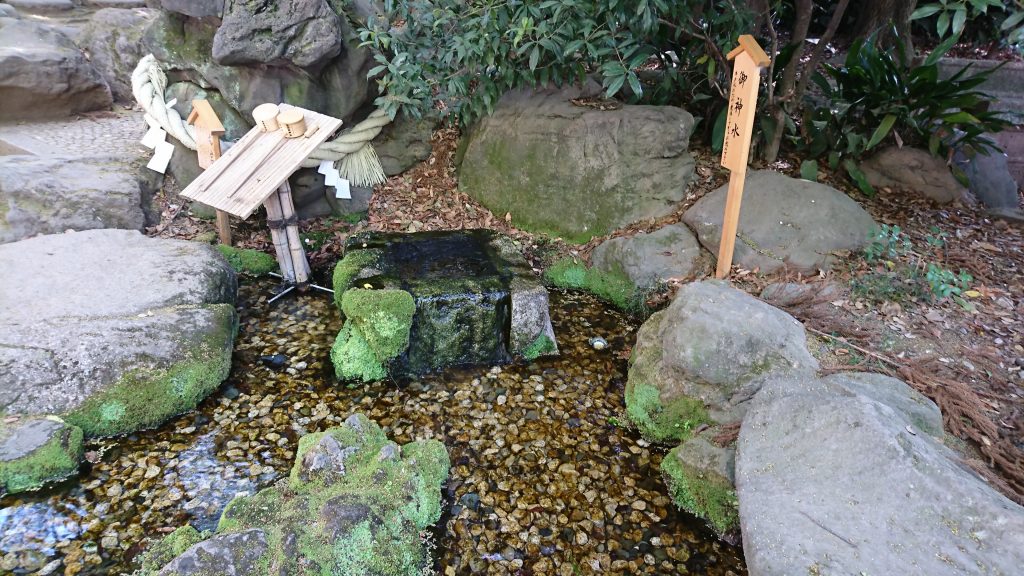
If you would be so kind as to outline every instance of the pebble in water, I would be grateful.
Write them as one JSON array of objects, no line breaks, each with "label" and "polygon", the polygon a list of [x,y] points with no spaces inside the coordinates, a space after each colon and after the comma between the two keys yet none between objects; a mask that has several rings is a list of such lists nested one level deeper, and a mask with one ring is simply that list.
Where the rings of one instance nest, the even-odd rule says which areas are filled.
[{"label": "pebble in water", "polygon": [[[341,322],[330,300],[315,294],[284,299],[268,307],[265,285],[251,284],[241,287],[241,323],[230,381],[193,411],[157,429],[89,446],[102,456],[86,474],[45,492],[4,498],[0,506],[0,569],[41,570],[68,576],[130,572],[143,543],[189,521],[198,529],[213,529],[222,508],[238,492],[254,492],[288,473],[299,436],[337,425],[357,410],[378,421],[399,445],[420,438],[438,438],[448,446],[453,466],[446,488],[446,514],[435,531],[436,567],[441,574],[505,574],[528,570],[535,574],[572,574],[598,572],[649,574],[680,573],[722,575],[746,573],[738,549],[720,544],[694,520],[672,507],[657,469],[665,450],[652,447],[615,423],[624,421],[625,361],[594,349],[587,335],[599,330],[618,346],[635,339],[636,323],[584,294],[552,292],[552,311],[562,356],[521,365],[453,370],[398,385],[388,382],[347,387],[333,383],[328,353]],[[292,371],[273,369],[259,359],[279,355],[287,358]]]}]

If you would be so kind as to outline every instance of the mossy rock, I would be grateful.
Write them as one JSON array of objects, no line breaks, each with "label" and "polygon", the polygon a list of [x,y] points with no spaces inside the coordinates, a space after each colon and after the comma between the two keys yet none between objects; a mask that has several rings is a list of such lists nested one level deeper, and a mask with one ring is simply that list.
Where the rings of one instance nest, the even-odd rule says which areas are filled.
[{"label": "mossy rock", "polygon": [[83,433],[80,428],[66,424],[60,418],[52,417],[24,417],[13,422],[0,423],[0,493],[14,493],[39,489],[48,482],[64,478],[77,472],[83,451]]},{"label": "mossy rock", "polygon": [[161,568],[195,544],[203,540],[208,534],[201,533],[190,525],[185,525],[178,528],[173,532],[152,543],[141,556],[141,576],[155,575]]},{"label": "mossy rock", "polygon": [[332,283],[335,303],[340,311],[342,307],[342,298],[346,291],[354,286],[356,281],[363,275],[372,275],[375,271],[375,267],[381,256],[381,251],[373,249],[365,250],[350,250],[346,251],[345,257],[336,264],[333,274]]},{"label": "mossy rock", "polygon": [[387,364],[404,352],[409,347],[409,337],[416,308],[412,295],[405,291],[390,289],[374,290],[355,288],[343,292],[341,307],[347,319],[330,353],[337,375],[342,380],[359,379],[370,382],[385,377]]},{"label": "mossy rock", "polygon": [[[401,446],[389,441],[381,428],[361,414],[350,416],[342,426],[302,437],[290,475],[256,494],[232,499],[222,514],[216,532],[207,542],[217,541],[217,547],[230,546],[232,536],[257,535],[264,551],[246,572],[254,576],[285,574],[418,576],[431,562],[419,533],[439,521],[441,513],[441,486],[449,474],[450,462],[444,445],[434,440],[420,440]],[[241,566],[242,554],[226,554],[226,563],[225,572]]]},{"label": "mossy rock", "polygon": [[257,250],[236,248],[232,246],[222,245],[218,245],[217,248],[236,272],[241,273],[246,273],[255,276],[262,276],[278,269],[278,264],[273,256]]},{"label": "mossy rock", "polygon": [[670,496],[677,506],[704,520],[721,536],[737,531],[739,527],[738,502],[734,486],[734,449],[715,446],[703,438],[695,438],[675,448],[666,455],[661,464],[661,470],[669,489]]}]

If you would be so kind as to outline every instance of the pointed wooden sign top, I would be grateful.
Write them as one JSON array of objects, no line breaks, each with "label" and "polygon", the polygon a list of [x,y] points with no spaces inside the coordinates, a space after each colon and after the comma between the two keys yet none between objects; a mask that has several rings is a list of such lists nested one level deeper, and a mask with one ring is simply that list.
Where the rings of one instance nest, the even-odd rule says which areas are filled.
[{"label": "pointed wooden sign top", "polygon": [[742,52],[746,52],[758,67],[762,67],[766,66],[770,63],[770,59],[754,38],[752,35],[741,35],[738,40],[739,45],[727,54],[727,59],[732,60]]}]

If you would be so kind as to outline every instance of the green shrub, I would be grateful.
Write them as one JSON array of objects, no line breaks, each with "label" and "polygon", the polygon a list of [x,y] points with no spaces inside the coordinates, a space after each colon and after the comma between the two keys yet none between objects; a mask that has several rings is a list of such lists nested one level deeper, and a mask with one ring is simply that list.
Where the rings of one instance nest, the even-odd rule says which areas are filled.
[{"label": "green shrub", "polygon": [[926,146],[932,154],[945,156],[950,149],[963,148],[983,153],[1000,152],[999,147],[986,135],[1006,129],[1012,124],[998,113],[987,110],[992,97],[976,89],[992,74],[992,69],[968,76],[968,66],[947,79],[939,78],[938,60],[946,50],[936,48],[920,66],[913,66],[906,59],[902,47],[891,51],[877,47],[873,36],[863,41],[857,40],[851,45],[845,62],[840,66],[824,65],[824,74],[815,74],[814,81],[821,91],[821,106],[805,110],[798,147],[811,158],[826,156],[833,170],[841,165],[864,193],[873,195],[874,191],[858,165],[858,161],[882,143],[891,142],[913,146]]}]

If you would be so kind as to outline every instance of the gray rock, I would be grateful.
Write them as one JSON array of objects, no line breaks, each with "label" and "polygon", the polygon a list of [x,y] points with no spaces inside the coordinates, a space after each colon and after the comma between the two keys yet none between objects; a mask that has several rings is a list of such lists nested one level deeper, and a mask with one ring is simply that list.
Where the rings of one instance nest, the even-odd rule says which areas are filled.
[{"label": "gray rock", "polygon": [[167,70],[172,81],[189,81],[209,90],[214,88],[243,118],[249,118],[257,105],[267,102],[286,102],[346,120],[372,96],[372,89],[365,75],[374,64],[368,49],[358,47],[358,38],[352,33],[344,19],[340,19],[342,30],[341,35],[346,41],[340,53],[314,74],[294,66],[225,66],[213,62],[210,49],[219,26],[215,18],[196,19],[162,11],[145,32],[144,39],[147,47]]},{"label": "gray rock", "polygon": [[964,188],[956,180],[943,159],[932,155],[927,150],[905,147],[901,148],[891,147],[881,150],[869,158],[861,162],[860,167],[873,187],[888,187],[906,190],[918,193],[939,203],[947,203],[963,197]]},{"label": "gray rock", "polygon": [[434,118],[415,119],[401,112],[393,122],[384,127],[383,131],[371,142],[378,156],[385,174],[391,176],[404,172],[419,162],[428,158],[432,150],[431,137],[436,123]]},{"label": "gray rock", "polygon": [[69,229],[82,230],[105,228],[119,228],[142,231],[147,222],[147,210],[150,210],[151,196],[143,193],[136,171],[141,168],[121,158],[88,157],[78,158],[21,156],[0,156],[0,243],[11,242],[39,234],[59,233]]},{"label": "gray rock", "polygon": [[74,2],[71,0],[8,0],[8,3],[16,8],[26,12],[35,13],[48,13],[68,11],[74,9]]},{"label": "gray rock", "polygon": [[828,282],[823,285],[819,284],[789,283],[781,282],[769,284],[761,291],[760,298],[772,305],[785,308],[796,305],[816,304],[841,297],[841,289],[836,283]]},{"label": "gray rock", "polygon": [[635,286],[643,287],[672,278],[683,279],[705,275],[709,270],[710,258],[702,249],[695,235],[684,224],[672,224],[649,233],[639,233],[633,236],[610,238],[595,248],[591,255],[591,265],[606,272],[620,272],[630,279]]},{"label": "gray rock", "polygon": [[325,435],[303,455],[299,472],[299,477],[304,481],[309,481],[315,479],[322,482],[333,482],[346,475],[345,460],[358,451],[355,446],[343,447],[333,436]]},{"label": "gray rock", "polygon": [[159,0],[159,4],[163,10],[176,13],[195,18],[215,17],[218,18],[222,16],[224,5],[224,0]]},{"label": "gray rock", "polygon": [[58,414],[91,437],[118,434],[156,425],[169,417],[188,410],[216,388],[229,372],[237,316],[233,308],[237,285],[234,272],[213,247],[197,243],[149,238],[136,232],[121,230],[95,230],[39,237],[0,246],[0,268],[11,281],[0,284],[0,370],[0,403],[8,414]]},{"label": "gray rock", "polygon": [[131,75],[141,58],[147,54],[142,42],[142,36],[145,28],[157,13],[147,9],[103,8],[95,13],[84,28],[79,44],[88,55],[90,61],[110,88],[113,98],[120,102],[134,103],[131,87]]},{"label": "gray rock", "polygon": [[83,4],[86,6],[103,9],[113,8],[116,9],[140,9],[146,7],[146,0],[83,0]]},{"label": "gray rock", "polygon": [[324,177],[314,169],[299,169],[290,180],[296,212],[300,219],[305,219],[329,215],[340,216],[367,211],[374,191],[371,187],[350,186],[350,199],[337,199],[335,189],[324,185]]},{"label": "gray rock", "polygon": [[570,94],[560,91],[527,92],[517,91],[503,96],[492,114],[481,119],[466,138],[459,174],[459,187],[500,216],[510,213],[516,226],[535,232],[549,232],[580,243],[636,221],[669,214],[683,197],[695,168],[687,149],[694,119],[683,109],[667,106],[624,106],[618,110],[605,111],[575,106],[569,101]]},{"label": "gray rock", "polygon": [[753,576],[785,574],[925,574],[937,576],[967,574],[1016,574],[1024,563],[1024,509],[994,491],[933,436],[920,430],[923,416],[930,427],[939,421],[938,409],[900,381],[882,381],[861,376],[836,375],[822,380],[810,378],[773,381],[758,393],[740,431],[736,468],[739,509],[747,567]]},{"label": "gray rock", "polygon": [[[187,118],[192,110],[192,101],[198,99],[207,100],[220,120],[225,129],[225,133],[222,138],[229,141],[237,141],[249,131],[252,126],[252,122],[238,113],[223,97],[218,91],[205,89],[191,82],[177,82],[167,87],[165,94],[165,101],[170,102],[176,100],[174,108],[183,118]],[[193,151],[192,158],[197,155]],[[225,147],[222,151],[226,151]]]},{"label": "gray rock", "polygon": [[[734,254],[734,263],[750,270],[757,268],[764,273],[771,273],[784,267],[803,272],[813,272],[820,268],[828,268],[833,259],[832,252],[858,250],[867,243],[869,235],[877,226],[871,217],[860,205],[843,193],[827,185],[791,178],[778,172],[750,170],[747,177]],[[723,186],[703,197],[683,215],[683,221],[695,230],[702,245],[713,254],[718,254],[728,186]]]},{"label": "gray rock", "polygon": [[292,64],[300,68],[318,70],[342,51],[343,30],[341,21],[326,0],[285,0],[277,2],[228,2],[222,22],[215,35],[212,47],[214,61],[222,65],[273,65]]},{"label": "gray rock", "polygon": [[110,90],[100,75],[69,37],[54,27],[25,19],[0,19],[0,99],[4,104],[0,109],[0,120],[22,120],[61,117],[77,113],[110,108],[112,101]]},{"label": "gray rock", "polygon": [[1020,196],[1018,190],[1018,183],[1010,172],[1007,154],[996,152],[989,154],[977,152],[969,156],[960,150],[953,159],[964,172],[969,182],[969,190],[989,209],[1016,209],[1020,207]]},{"label": "gray rock", "polygon": [[226,576],[247,576],[253,573],[261,556],[268,550],[267,534],[262,530],[251,529],[240,532],[228,534],[219,534],[192,546],[187,551],[160,570],[159,576],[203,576],[209,574],[216,574]]},{"label": "gray rock", "polygon": [[17,11],[12,5],[5,3],[0,3],[0,17],[4,18],[8,18],[19,19],[20,17]]},{"label": "gray rock", "polygon": [[662,461],[660,468],[669,489],[670,498],[681,508],[705,520],[717,534],[730,540],[734,539],[738,526],[737,502],[734,488],[735,478],[735,447],[721,447],[708,440],[706,434],[688,440],[669,452]]},{"label": "gray rock", "polygon": [[0,424],[0,492],[13,493],[37,489],[49,481],[61,479],[76,472],[82,455],[82,430],[67,424],[55,417],[28,416],[12,421],[6,418]]},{"label": "gray rock", "polygon": [[705,281],[683,285],[669,307],[653,316],[641,326],[632,353],[626,390],[627,413],[646,438],[657,441],[686,439],[700,423],[727,423],[740,420],[750,399],[769,375],[779,372],[813,373],[819,366],[807,349],[804,327],[790,315],[720,281]]}]

